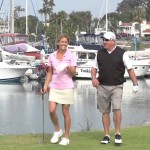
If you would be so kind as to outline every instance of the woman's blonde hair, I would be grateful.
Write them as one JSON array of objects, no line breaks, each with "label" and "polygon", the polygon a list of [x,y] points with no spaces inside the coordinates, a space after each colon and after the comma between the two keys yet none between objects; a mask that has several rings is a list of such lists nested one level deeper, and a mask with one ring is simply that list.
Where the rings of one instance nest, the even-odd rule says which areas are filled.
[{"label": "woman's blonde hair", "polygon": [[66,38],[69,44],[70,40],[69,37],[67,35],[63,34],[64,35],[60,35],[57,40],[56,47],[58,50],[59,46],[58,44],[62,38]]}]

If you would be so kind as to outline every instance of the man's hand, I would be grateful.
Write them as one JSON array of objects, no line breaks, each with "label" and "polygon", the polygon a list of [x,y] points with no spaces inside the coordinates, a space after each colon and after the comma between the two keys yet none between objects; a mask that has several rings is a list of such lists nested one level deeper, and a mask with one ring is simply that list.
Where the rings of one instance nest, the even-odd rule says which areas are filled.
[{"label": "man's hand", "polygon": [[98,87],[99,83],[100,84],[98,80],[96,79],[98,78],[92,78],[92,83],[93,87]]}]

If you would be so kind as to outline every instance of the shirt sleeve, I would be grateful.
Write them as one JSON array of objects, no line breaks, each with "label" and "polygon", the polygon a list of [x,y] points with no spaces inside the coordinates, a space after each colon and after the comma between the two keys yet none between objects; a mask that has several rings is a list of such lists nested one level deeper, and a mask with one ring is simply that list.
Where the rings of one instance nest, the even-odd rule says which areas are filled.
[{"label": "shirt sleeve", "polygon": [[123,56],[123,60],[125,68],[128,70],[128,69],[132,69],[133,67],[132,68],[132,63],[131,59],[130,59],[128,54],[127,53],[126,51]]},{"label": "shirt sleeve", "polygon": [[97,56],[96,54],[94,61],[93,62],[93,63],[92,67],[96,69],[98,69]]}]

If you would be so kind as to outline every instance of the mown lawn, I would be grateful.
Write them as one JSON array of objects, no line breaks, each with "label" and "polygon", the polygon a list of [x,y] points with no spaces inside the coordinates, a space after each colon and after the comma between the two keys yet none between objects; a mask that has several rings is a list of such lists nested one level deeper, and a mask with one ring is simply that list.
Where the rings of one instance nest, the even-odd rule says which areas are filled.
[{"label": "mown lawn", "polygon": [[42,143],[43,139],[43,138],[42,134],[38,134],[20,135],[1,135],[0,138],[0,150],[118,150],[116,149],[123,150],[150,150],[150,143],[149,139],[150,135],[150,126],[141,126],[139,127],[134,127],[126,128],[122,129],[122,133],[123,143],[120,145],[115,145],[114,140],[114,130],[111,130],[111,140],[110,144],[104,145],[100,144],[100,140],[102,139],[103,135],[103,131],[98,131],[78,132],[72,132],[70,135],[70,145],[65,146],[61,146],[57,144],[52,144],[48,141],[52,135],[50,134],[45,134],[44,139],[44,143]]}]

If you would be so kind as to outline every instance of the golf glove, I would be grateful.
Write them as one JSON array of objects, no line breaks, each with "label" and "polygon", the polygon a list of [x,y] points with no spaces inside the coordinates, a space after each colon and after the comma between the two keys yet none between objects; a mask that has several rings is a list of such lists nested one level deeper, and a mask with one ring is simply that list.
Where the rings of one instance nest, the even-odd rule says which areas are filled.
[{"label": "golf glove", "polygon": [[68,65],[66,62],[62,62],[57,68],[57,70],[58,72],[62,72]]},{"label": "golf glove", "polygon": [[133,88],[133,93],[135,93],[139,91],[139,89],[138,85],[134,85]]}]

